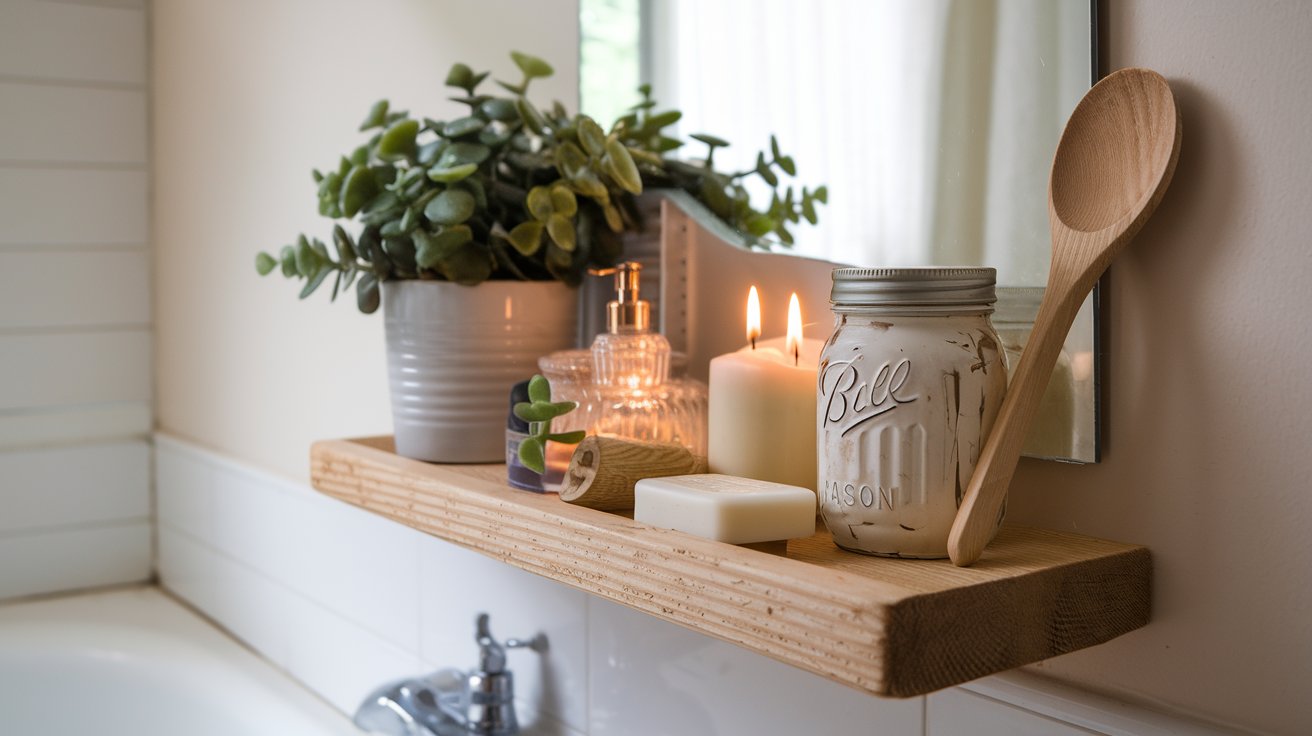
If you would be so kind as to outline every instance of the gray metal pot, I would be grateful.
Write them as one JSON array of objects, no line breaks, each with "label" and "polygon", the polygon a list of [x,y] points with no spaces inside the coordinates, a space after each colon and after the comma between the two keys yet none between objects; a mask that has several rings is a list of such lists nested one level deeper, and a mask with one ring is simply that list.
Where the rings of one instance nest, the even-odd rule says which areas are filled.
[{"label": "gray metal pot", "polygon": [[577,291],[557,282],[488,281],[473,288],[440,281],[402,280],[384,282],[382,290],[396,449],[398,455],[433,462],[464,463],[504,462],[509,388],[536,373],[538,357],[573,345],[576,334]]}]

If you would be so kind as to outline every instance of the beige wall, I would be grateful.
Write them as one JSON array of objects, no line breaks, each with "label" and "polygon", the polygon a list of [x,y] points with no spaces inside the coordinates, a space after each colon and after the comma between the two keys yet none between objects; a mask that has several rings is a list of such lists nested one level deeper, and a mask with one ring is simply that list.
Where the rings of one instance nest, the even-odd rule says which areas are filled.
[{"label": "beige wall", "polygon": [[[1185,123],[1184,147],[1175,183],[1158,214],[1112,271],[1109,394],[1110,440],[1102,466],[1079,467],[1024,461],[1011,504],[1013,520],[1149,544],[1157,569],[1154,624],[1115,642],[1043,664],[1040,670],[1080,684],[1196,712],[1249,728],[1296,734],[1312,728],[1312,587],[1312,506],[1306,491],[1312,472],[1312,399],[1307,382],[1312,346],[1312,268],[1305,212],[1312,201],[1307,130],[1312,4],[1110,0],[1110,66],[1144,65],[1164,72],[1178,93]],[[250,261],[255,249],[278,246],[301,228],[324,234],[308,172],[357,141],[352,131],[368,105],[382,94],[411,109],[439,110],[445,67],[458,58],[507,74],[506,48],[537,52],[569,71],[577,59],[574,3],[484,2],[214,2],[157,0],[155,7],[154,124],[158,409],[161,428],[294,477],[304,477],[307,444],[317,438],[388,430],[380,319],[359,317],[351,304],[327,305],[323,293],[300,305],[290,283],[255,278]],[[576,84],[567,72],[549,92],[570,101]]]},{"label": "beige wall", "polygon": [[1110,1],[1110,65],[1154,67],[1171,81],[1183,115],[1183,147],[1174,183],[1154,219],[1112,269],[1109,395],[1110,440],[1101,466],[1078,468],[1025,460],[1011,503],[1015,520],[1150,545],[1156,566],[1154,621],[1149,627],[1101,647],[1050,661],[1041,669],[1082,683],[1157,699],[1249,727],[1304,734],[1312,727],[1312,544],[1309,481],[1312,476],[1312,370],[1312,280],[1307,211],[1312,198],[1309,138],[1312,6],[1306,3],[1162,2]]},{"label": "beige wall", "polygon": [[297,303],[298,286],[279,277],[257,278],[252,267],[256,251],[281,247],[302,231],[328,239],[332,224],[319,216],[311,169],[328,167],[364,140],[355,130],[374,100],[388,96],[395,107],[438,118],[460,114],[442,83],[450,65],[458,60],[516,82],[520,75],[508,57],[511,49],[541,56],[557,66],[557,76],[533,83],[534,100],[560,99],[573,109],[577,96],[578,31],[576,1],[522,2],[515,0],[299,0],[212,2],[205,0],[157,0],[153,4],[154,235],[156,246],[158,425],[164,430],[298,478],[307,476],[308,444],[316,438],[390,433],[381,315],[360,316],[351,297],[329,305],[330,284],[303,303]]}]

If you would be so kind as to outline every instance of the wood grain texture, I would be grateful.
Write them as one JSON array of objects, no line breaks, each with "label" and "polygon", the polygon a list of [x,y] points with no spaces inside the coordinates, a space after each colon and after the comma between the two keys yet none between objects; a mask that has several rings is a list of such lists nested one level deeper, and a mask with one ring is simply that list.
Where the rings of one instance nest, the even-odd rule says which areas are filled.
[{"label": "wood grain texture", "polygon": [[913,561],[860,556],[836,549],[827,533],[789,542],[786,558],[638,523],[629,518],[564,503],[554,496],[517,491],[506,486],[504,465],[435,465],[397,457],[388,438],[318,442],[311,451],[311,483],[321,492],[504,562],[871,693],[899,697],[914,696],[1102,642],[1148,623],[1151,562],[1147,548],[1070,534],[1018,528],[1005,528],[983,559],[971,568],[958,568],[945,561]]},{"label": "wood grain texture", "polygon": [[1122,69],[1101,80],[1078,104],[1064,130],[1054,160],[1049,190],[1049,216],[1053,246],[1048,281],[1041,307],[999,414],[980,456],[949,536],[949,556],[956,565],[974,564],[987,544],[1016,468],[1025,439],[1079,307],[1116,255],[1130,242],[1160,203],[1177,165],[1182,126],[1169,84],[1158,73],[1143,69]]},{"label": "wood grain texture", "polygon": [[602,511],[631,511],[635,505],[635,488],[637,481],[646,478],[707,473],[707,460],[680,445],[645,442],[593,435],[586,438],[575,449],[559,495],[562,501]]}]

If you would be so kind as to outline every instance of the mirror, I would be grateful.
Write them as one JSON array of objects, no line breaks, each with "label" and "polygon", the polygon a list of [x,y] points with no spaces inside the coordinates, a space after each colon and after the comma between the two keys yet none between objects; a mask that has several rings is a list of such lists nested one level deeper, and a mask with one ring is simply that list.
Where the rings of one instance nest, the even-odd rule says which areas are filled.
[{"label": "mirror", "polygon": [[[869,267],[980,265],[998,269],[999,299],[994,317],[1014,368],[1040,301],[1048,269],[1047,179],[1063,123],[1095,77],[1094,8],[1088,0],[828,0],[820,4],[794,0],[581,0],[581,109],[600,119],[614,119],[637,100],[633,91],[641,81],[650,83],[661,108],[682,110],[677,135],[706,132],[735,144],[716,152],[717,169],[740,171],[754,169],[758,150],[769,155],[771,134],[796,162],[796,186],[826,184],[830,197],[815,227],[794,227],[795,246],[777,252]],[[1077,318],[1026,449],[1027,455],[1079,462],[1097,462],[1096,291]],[[770,188],[755,176],[745,182],[756,203],[769,202]],[[679,151],[676,155],[699,157],[703,150]]]}]

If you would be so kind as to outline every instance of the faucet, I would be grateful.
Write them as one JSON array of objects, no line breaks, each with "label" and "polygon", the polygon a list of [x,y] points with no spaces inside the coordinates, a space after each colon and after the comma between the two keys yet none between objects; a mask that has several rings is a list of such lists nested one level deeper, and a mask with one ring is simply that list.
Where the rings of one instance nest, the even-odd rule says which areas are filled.
[{"label": "faucet", "polygon": [[509,639],[500,644],[490,633],[488,614],[480,613],[476,618],[475,638],[480,650],[478,669],[467,672],[449,668],[421,677],[401,680],[384,685],[370,694],[358,708],[353,719],[356,726],[366,732],[394,736],[511,736],[519,731],[514,707],[513,676],[506,668],[506,649],[529,648],[540,652],[546,649],[546,637],[540,633],[530,640]]}]

